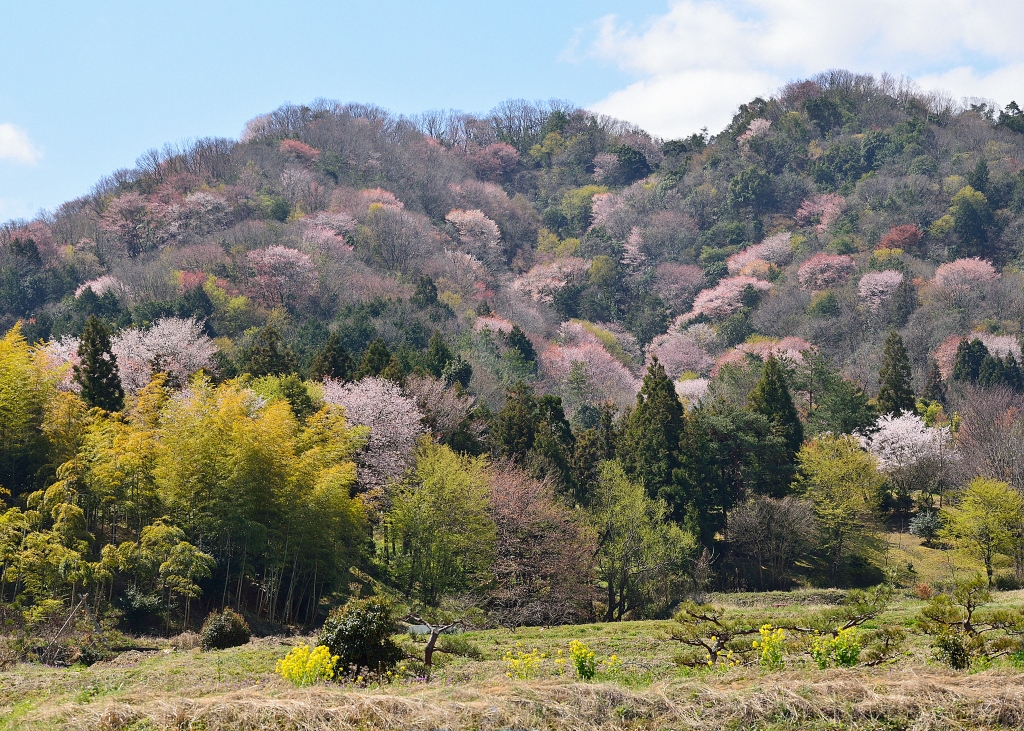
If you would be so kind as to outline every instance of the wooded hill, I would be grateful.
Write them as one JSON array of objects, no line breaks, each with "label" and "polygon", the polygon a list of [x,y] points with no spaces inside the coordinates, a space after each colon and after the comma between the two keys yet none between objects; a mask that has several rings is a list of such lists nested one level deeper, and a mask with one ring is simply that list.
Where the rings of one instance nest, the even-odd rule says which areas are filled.
[{"label": "wooded hill", "polygon": [[[918,521],[919,534],[976,551],[992,580],[1024,576],[1021,437],[1024,210],[1024,115],[1018,107],[960,106],[900,82],[837,71],[785,87],[776,97],[744,104],[725,131],[668,141],[564,102],[506,102],[483,117],[447,111],[400,118],[376,107],[325,102],[282,108],[248,122],[240,140],[208,139],[149,153],[53,213],[0,230],[0,397],[0,482],[10,493],[0,529],[0,600],[28,622],[50,615],[87,590],[97,612],[135,628],[189,622],[192,603],[235,606],[272,622],[313,623],[352,589],[349,568],[427,606],[470,596],[496,621],[547,622],[664,615],[691,589],[870,584],[885,579],[871,545],[879,529]],[[979,513],[1000,520],[984,546],[966,528]]]}]

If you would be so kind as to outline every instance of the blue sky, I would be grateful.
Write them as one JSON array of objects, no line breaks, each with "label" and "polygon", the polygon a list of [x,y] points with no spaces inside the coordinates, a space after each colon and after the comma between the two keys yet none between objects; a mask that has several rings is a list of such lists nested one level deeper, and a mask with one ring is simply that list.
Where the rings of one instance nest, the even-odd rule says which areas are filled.
[{"label": "blue sky", "polygon": [[87,192],[100,177],[132,163],[146,149],[201,136],[237,136],[248,119],[288,102],[306,102],[319,97],[374,103],[402,114],[447,107],[484,112],[505,98],[562,98],[639,123],[663,137],[722,127],[738,104],[757,94],[770,94],[784,82],[831,67],[914,75],[924,86],[948,89],[952,94],[991,97],[1002,103],[1024,96],[1016,90],[1024,65],[1016,34],[1024,25],[1024,3],[1001,0],[862,0],[856,4],[800,0],[521,0],[515,3],[246,1],[74,2],[0,0],[0,219],[26,217]]}]

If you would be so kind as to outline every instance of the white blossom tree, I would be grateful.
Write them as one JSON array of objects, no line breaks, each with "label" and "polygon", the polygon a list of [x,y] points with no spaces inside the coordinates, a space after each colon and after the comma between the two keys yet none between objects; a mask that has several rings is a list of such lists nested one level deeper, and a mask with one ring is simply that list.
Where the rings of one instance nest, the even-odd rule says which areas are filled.
[{"label": "white blossom tree", "polygon": [[348,422],[352,425],[369,427],[370,435],[366,445],[359,455],[357,461],[360,486],[366,491],[379,490],[402,477],[412,465],[417,442],[424,433],[423,416],[415,401],[404,393],[399,385],[387,379],[368,377],[353,384],[326,378],[322,385],[324,402],[344,406]]}]

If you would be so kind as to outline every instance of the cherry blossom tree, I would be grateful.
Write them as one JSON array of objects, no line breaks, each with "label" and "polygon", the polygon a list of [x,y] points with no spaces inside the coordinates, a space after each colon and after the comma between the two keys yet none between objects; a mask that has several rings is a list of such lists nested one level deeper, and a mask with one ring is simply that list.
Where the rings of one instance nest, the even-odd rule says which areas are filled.
[{"label": "cherry blossom tree", "polygon": [[[158,369],[170,376],[170,382],[185,385],[193,375],[203,369],[213,370],[216,344],[203,331],[201,323],[192,318],[165,318],[159,320],[150,328],[127,328],[116,334],[111,341],[111,349],[115,357],[122,386],[127,394],[135,394],[149,383],[154,372]],[[66,336],[46,344],[45,354],[52,368],[79,365],[77,352],[79,344],[78,338]],[[80,388],[71,376],[71,367],[66,367],[67,374],[62,377],[61,389],[77,392]]]},{"label": "cherry blossom tree", "polygon": [[856,272],[857,267],[852,257],[845,255],[837,255],[822,253],[817,253],[811,257],[800,266],[797,273],[798,279],[802,287],[815,291],[819,291],[843,284]]},{"label": "cherry blossom tree", "polygon": [[[436,439],[443,441],[455,434],[467,421],[477,404],[476,397],[464,392],[458,394],[442,380],[431,376],[421,376],[413,375],[407,379],[406,390],[424,416],[424,420]],[[485,425],[482,420],[469,421],[469,428],[472,436],[482,438]]]},{"label": "cherry blossom tree", "polygon": [[713,288],[704,290],[696,296],[691,312],[685,318],[692,319],[700,314],[713,319],[723,319],[744,307],[742,299],[744,292],[748,286],[759,292],[764,292],[771,289],[771,284],[756,278],[748,276],[734,276],[722,280]]},{"label": "cherry blossom tree", "polygon": [[817,194],[803,201],[795,216],[797,223],[801,225],[807,225],[816,222],[816,229],[818,233],[823,233],[834,223],[845,208],[845,200],[842,196],[835,194]]},{"label": "cherry blossom tree", "polygon": [[498,181],[506,174],[515,169],[520,157],[519,152],[513,146],[503,142],[495,142],[470,154],[469,159],[477,174],[482,179],[494,182]]},{"label": "cherry blossom tree", "polygon": [[656,267],[653,282],[654,291],[677,313],[683,312],[691,306],[693,297],[700,291],[706,282],[703,270],[699,266],[687,264],[681,264],[669,262],[660,264]]},{"label": "cherry blossom tree", "polygon": [[771,121],[763,118],[755,118],[749,124],[747,128],[742,134],[737,137],[737,142],[742,145],[746,143],[751,139],[766,134],[772,125]]},{"label": "cherry blossom tree", "polygon": [[1002,358],[1012,355],[1019,363],[1022,358],[1022,350],[1017,337],[1010,335],[998,335],[987,332],[974,332],[965,337],[960,335],[952,335],[947,338],[933,351],[932,355],[936,362],[941,376],[945,380],[951,377],[954,367],[957,352],[960,345],[963,341],[976,339],[981,341],[991,355]]},{"label": "cherry blossom tree", "polygon": [[861,445],[877,459],[880,469],[887,474],[895,489],[892,496],[901,509],[907,509],[912,491],[920,490],[929,495],[941,492],[941,483],[945,469],[954,458],[952,436],[948,426],[928,427],[922,418],[914,414],[904,412],[898,415],[885,414],[879,418],[873,431],[860,437]]},{"label": "cherry blossom tree", "polygon": [[576,257],[565,257],[546,264],[538,264],[512,282],[512,289],[530,298],[534,301],[550,303],[556,293],[567,285],[582,283],[585,279],[590,266],[590,261]]},{"label": "cherry blossom tree", "polygon": [[960,259],[940,265],[936,271],[934,280],[936,285],[946,292],[952,294],[957,294],[977,289],[998,279],[1000,275],[991,263],[977,257]]},{"label": "cherry blossom tree", "polygon": [[323,398],[326,403],[344,406],[349,424],[368,427],[370,431],[367,443],[357,458],[359,482],[364,491],[379,490],[402,477],[412,465],[417,442],[424,433],[423,415],[412,398],[406,395],[395,382],[380,378],[368,377],[352,384],[326,378],[322,385]]},{"label": "cherry blossom tree", "polygon": [[491,595],[497,621],[512,628],[524,624],[547,625],[581,621],[591,610],[594,558],[597,552],[596,538],[556,496],[551,482],[535,480],[524,470],[508,463],[499,463],[490,471],[489,514],[496,527],[495,557],[492,569],[496,585]]},{"label": "cherry blossom tree", "polygon": [[598,193],[593,196],[591,200],[591,215],[592,227],[602,227],[607,225],[611,217],[622,205],[622,199],[613,193]]},{"label": "cherry blossom tree", "polygon": [[781,232],[765,239],[760,243],[746,248],[728,258],[727,265],[730,274],[737,274],[752,262],[761,261],[778,265],[786,265],[792,258],[793,252],[791,244],[792,232]]},{"label": "cherry blossom tree", "polygon": [[316,162],[320,157],[321,151],[316,148],[295,139],[283,139],[279,145],[279,150],[283,153],[291,155],[306,162]]},{"label": "cherry blossom tree", "polygon": [[213,357],[217,349],[212,340],[203,332],[202,325],[194,319],[166,318],[157,321],[150,329],[130,328],[121,331],[111,340],[111,349],[117,361],[121,383],[126,393],[135,394],[149,383],[155,368],[168,374],[172,381],[182,385],[186,384],[191,376],[203,369],[211,370],[214,365]]},{"label": "cherry blossom tree", "polygon": [[459,242],[464,249],[485,260],[489,260],[501,253],[501,234],[498,225],[481,211],[475,209],[471,210],[453,209],[446,216],[446,221],[454,225],[458,233]]},{"label": "cherry blossom tree", "polygon": [[625,408],[633,404],[640,385],[639,381],[621,361],[608,352],[600,340],[577,323],[564,323],[560,331],[562,343],[544,349],[539,356],[541,371],[546,378],[560,386],[568,379],[574,363],[581,364],[598,401],[612,401],[620,408]]},{"label": "cherry blossom tree", "polygon": [[674,385],[676,393],[680,399],[687,405],[691,407],[696,406],[707,393],[710,386],[710,379],[706,378],[692,378],[684,380],[677,380]]},{"label": "cherry blossom tree", "polygon": [[475,332],[480,332],[488,330],[494,333],[502,333],[506,334],[511,332],[514,326],[512,322],[504,318],[497,316],[478,316],[474,321],[473,325]]},{"label": "cherry blossom tree", "polygon": [[739,364],[747,361],[749,356],[753,356],[763,361],[771,355],[778,359],[783,359],[795,364],[802,364],[805,360],[805,352],[815,350],[815,346],[805,339],[794,336],[790,336],[779,340],[769,339],[760,339],[738,345],[719,356],[714,367],[711,372],[712,376],[717,375],[723,366],[729,364]]},{"label": "cherry blossom tree", "polygon": [[869,272],[862,276],[858,284],[858,292],[861,301],[868,310],[876,313],[880,311],[882,307],[896,292],[905,279],[903,273],[895,270],[888,270],[879,272]]},{"label": "cherry blossom tree", "polygon": [[262,249],[258,249],[248,252],[247,256],[253,275],[252,281],[255,294],[260,301],[269,307],[291,302],[306,293],[316,284],[318,277],[311,258],[306,254],[296,249],[279,245],[275,245]]},{"label": "cherry blossom tree", "polygon": [[707,374],[715,363],[715,359],[705,351],[685,332],[675,332],[667,333],[656,337],[647,348],[647,365],[649,366],[655,357],[664,367],[669,377],[674,380],[684,373],[690,371],[703,375]]},{"label": "cherry blossom tree", "polygon": [[167,222],[157,211],[151,211],[147,199],[137,192],[129,192],[113,199],[107,206],[100,218],[98,224],[100,229],[112,235],[128,257],[135,257],[144,252],[160,246],[168,239]]},{"label": "cherry blossom tree", "polygon": [[98,297],[108,291],[112,291],[117,294],[127,291],[126,285],[117,278],[111,275],[104,275],[99,278],[87,281],[78,287],[75,292],[75,298],[80,297],[87,289],[91,289]]},{"label": "cherry blossom tree", "polygon": [[333,229],[318,225],[307,226],[303,232],[302,241],[305,246],[322,254],[341,253],[349,253],[353,251],[353,247],[345,240],[344,236],[340,235]]}]

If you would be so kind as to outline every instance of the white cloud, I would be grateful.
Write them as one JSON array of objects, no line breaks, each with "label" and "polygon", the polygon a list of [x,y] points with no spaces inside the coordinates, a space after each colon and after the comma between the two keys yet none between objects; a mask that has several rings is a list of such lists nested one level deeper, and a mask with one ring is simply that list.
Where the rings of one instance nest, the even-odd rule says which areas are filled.
[{"label": "white cloud", "polygon": [[685,135],[707,125],[714,133],[728,122],[738,105],[758,95],[770,95],[785,83],[833,68],[916,77],[923,87],[947,90],[956,96],[989,97],[1003,104],[1024,95],[1019,82],[1024,65],[1024,44],[1018,43],[1018,30],[1024,26],[1024,4],[1016,0],[862,0],[856,3],[806,0],[674,0],[665,14],[651,19],[641,29],[623,24],[614,15],[601,19],[589,44],[590,55],[614,64],[637,77],[637,81],[591,106],[594,110],[638,123],[651,131],[667,137]]},{"label": "white cloud", "polygon": [[7,160],[32,165],[39,161],[42,155],[41,151],[34,145],[26,132],[20,128],[10,123],[0,123],[0,161]]}]

